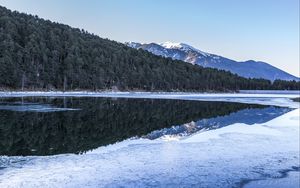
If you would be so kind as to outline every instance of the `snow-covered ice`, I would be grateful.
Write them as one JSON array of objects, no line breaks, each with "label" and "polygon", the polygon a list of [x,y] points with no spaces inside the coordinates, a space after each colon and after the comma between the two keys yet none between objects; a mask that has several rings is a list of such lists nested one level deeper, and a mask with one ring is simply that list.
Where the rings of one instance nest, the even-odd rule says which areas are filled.
[{"label": "snow-covered ice", "polygon": [[277,188],[299,188],[300,186],[300,175],[299,171],[297,172],[294,171],[282,176],[283,177],[277,178],[268,178],[264,180],[261,180],[253,181],[245,185],[245,188],[264,188],[268,187]]},{"label": "snow-covered ice", "polygon": [[[267,94],[263,95],[247,94],[146,94],[141,94],[140,98],[166,98],[190,100],[208,100],[266,104],[292,107],[296,109],[267,122],[260,124],[249,125],[241,123],[237,123],[218,129],[194,134],[190,136],[178,139],[160,139],[152,140],[135,138],[94,150],[82,155],[68,154],[49,156],[8,157],[4,156],[0,157],[0,187],[134,187],[233,187],[263,185],[269,185],[267,181],[281,176],[283,170],[293,169],[299,169],[300,165],[299,146],[299,103],[293,102],[289,99],[296,95]],[[295,177],[299,177],[299,171],[293,170],[289,180],[293,186],[298,183]],[[112,95],[116,97],[136,97],[140,94],[121,93]],[[112,94],[101,94],[104,98]],[[284,181],[276,180],[282,183]]]}]

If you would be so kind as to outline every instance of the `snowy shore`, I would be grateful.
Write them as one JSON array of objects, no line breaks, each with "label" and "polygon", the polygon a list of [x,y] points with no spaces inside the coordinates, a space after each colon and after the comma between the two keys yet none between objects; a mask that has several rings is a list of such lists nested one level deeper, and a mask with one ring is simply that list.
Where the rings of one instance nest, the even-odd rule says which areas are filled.
[{"label": "snowy shore", "polygon": [[241,103],[258,104],[273,105],[286,107],[299,108],[299,103],[290,101],[292,98],[296,98],[300,96],[299,91],[294,91],[286,92],[282,94],[274,92],[275,93],[268,92],[263,94],[259,92],[255,93],[197,93],[175,92],[90,92],[86,91],[68,92],[57,91],[49,92],[38,91],[30,92],[25,92],[20,91],[16,92],[0,92],[0,97],[32,97],[36,96],[47,97],[101,97],[124,98],[134,98],[157,99],[167,99],[188,100],[211,101],[239,102]]},{"label": "snowy shore", "polygon": [[[158,139],[154,140],[140,139],[131,139],[112,145],[99,148],[82,155],[68,154],[40,157],[36,156],[26,157],[10,157],[4,156],[0,157],[0,187],[117,187],[121,186],[128,187],[178,187],[176,186],[189,187],[197,186],[204,187],[234,187],[259,185],[268,180],[280,177],[283,170],[300,168],[299,159],[300,161],[299,150],[300,145],[299,134],[299,103],[291,101],[290,98],[297,97],[297,94],[213,94],[157,93],[60,93],[25,93],[0,93],[1,97],[38,96],[115,97],[149,98],[195,100],[223,101],[287,106],[296,109],[272,120],[262,124],[247,125],[240,123],[233,124],[219,129],[199,133],[177,140]],[[299,171],[293,170],[287,180],[292,185],[300,185],[295,177],[299,177]],[[272,187],[269,181],[267,187]],[[272,181],[274,184],[279,181]]]}]

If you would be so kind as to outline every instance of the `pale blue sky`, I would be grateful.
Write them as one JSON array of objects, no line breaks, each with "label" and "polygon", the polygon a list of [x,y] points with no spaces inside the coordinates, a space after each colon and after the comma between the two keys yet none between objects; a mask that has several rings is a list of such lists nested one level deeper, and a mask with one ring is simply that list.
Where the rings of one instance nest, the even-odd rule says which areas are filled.
[{"label": "pale blue sky", "polygon": [[83,28],[102,37],[122,42],[128,41],[143,42],[162,42],[166,41],[181,42],[187,43],[203,51],[220,55],[233,59],[241,61],[252,59],[255,60],[265,61],[294,75],[299,76],[299,0],[179,0],[0,0],[0,5],[4,6],[10,9],[37,15],[40,17],[67,24],[76,27]]}]

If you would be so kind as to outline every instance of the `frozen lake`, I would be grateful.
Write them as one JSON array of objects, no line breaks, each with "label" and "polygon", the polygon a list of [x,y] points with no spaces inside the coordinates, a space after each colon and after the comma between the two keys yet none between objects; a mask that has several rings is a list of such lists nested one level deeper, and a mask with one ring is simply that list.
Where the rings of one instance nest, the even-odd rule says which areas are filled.
[{"label": "frozen lake", "polygon": [[0,187],[154,187],[259,187],[271,187],[277,184],[298,187],[299,167],[299,103],[293,102],[289,99],[300,95],[296,93],[286,94],[208,94],[164,93],[89,93],[85,92],[59,93],[25,93],[0,93]]}]

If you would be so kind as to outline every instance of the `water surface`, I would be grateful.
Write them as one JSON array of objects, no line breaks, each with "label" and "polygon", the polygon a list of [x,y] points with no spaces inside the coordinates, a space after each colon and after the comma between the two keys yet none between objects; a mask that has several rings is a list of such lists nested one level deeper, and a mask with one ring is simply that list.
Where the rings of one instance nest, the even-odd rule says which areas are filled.
[{"label": "water surface", "polygon": [[16,156],[37,155],[50,155],[66,153],[75,153],[79,154],[103,146],[121,141],[130,138],[137,137],[141,137],[149,139],[156,139],[167,135],[184,137],[202,130],[208,131],[236,123],[243,123],[251,125],[257,123],[263,123],[290,111],[291,109],[287,108],[261,105],[221,102],[186,101],[182,100],[148,99],[103,98],[73,97],[31,97],[17,98],[0,98],[0,155]]}]

